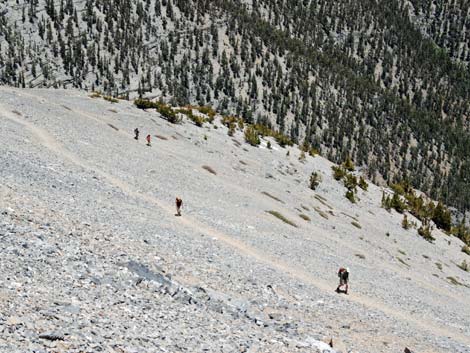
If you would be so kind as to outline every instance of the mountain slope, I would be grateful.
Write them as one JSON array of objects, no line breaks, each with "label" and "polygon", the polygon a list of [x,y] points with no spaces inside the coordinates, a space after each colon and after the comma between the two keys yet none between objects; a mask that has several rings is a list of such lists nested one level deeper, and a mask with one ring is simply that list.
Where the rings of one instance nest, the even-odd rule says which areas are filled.
[{"label": "mountain slope", "polygon": [[360,165],[367,166],[369,176],[378,182],[408,179],[414,186],[464,212],[470,208],[469,154],[470,148],[469,125],[470,77],[468,73],[467,17],[469,4],[449,0],[437,5],[428,1],[288,1],[272,0],[242,1],[175,1],[169,0],[127,1],[21,1],[3,0],[0,21],[2,43],[0,54],[0,82],[21,87],[72,87],[102,91],[115,96],[146,94],[181,105],[188,103],[213,106],[222,111],[273,126],[300,142],[307,140],[331,160],[342,161],[348,154]]},{"label": "mountain slope", "polygon": [[[401,228],[402,215],[379,208],[382,189],[370,183],[368,191],[359,192],[360,201],[353,205],[344,197],[345,187],[331,177],[331,163],[319,156],[301,162],[298,148],[280,148],[273,139],[271,151],[264,139],[259,149],[245,144],[239,131],[231,138],[219,120],[199,128],[187,119],[180,125],[170,125],[156,113],[140,111],[124,100],[114,104],[76,91],[20,90],[1,88],[0,127],[3,138],[0,147],[2,263],[3,272],[1,296],[9,299],[0,308],[9,335],[0,348],[21,351],[35,349],[149,351],[315,351],[319,340],[332,338],[338,351],[397,352],[407,347],[424,352],[469,352],[468,294],[470,275],[456,266],[469,257],[460,251],[462,242],[434,230],[435,244],[428,243],[414,231]],[[335,294],[337,267],[351,267],[351,294],[347,296]],[[134,127],[153,136],[152,148],[132,138]],[[308,189],[308,177],[315,170],[324,178],[316,192]],[[183,217],[175,217],[173,205],[176,194],[184,199]],[[44,334],[63,336],[64,341],[52,342],[37,338]],[[298,227],[285,223],[266,211],[276,211]]]}]

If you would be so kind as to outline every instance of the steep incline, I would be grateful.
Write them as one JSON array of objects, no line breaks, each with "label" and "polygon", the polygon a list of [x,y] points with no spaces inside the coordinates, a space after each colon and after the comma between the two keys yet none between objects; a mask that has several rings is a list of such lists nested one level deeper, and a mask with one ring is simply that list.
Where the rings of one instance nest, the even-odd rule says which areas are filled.
[{"label": "steep incline", "polygon": [[[413,231],[400,228],[401,216],[379,208],[381,190],[373,185],[360,194],[360,203],[353,205],[344,197],[344,187],[331,178],[331,164],[319,156],[300,163],[298,149],[289,148],[289,155],[272,140],[273,150],[244,146],[242,136],[227,137],[227,129],[218,122],[200,129],[186,120],[182,125],[170,125],[156,113],[139,111],[124,101],[113,104],[73,91],[18,90],[1,88],[0,125],[1,132],[0,159],[2,261],[2,297],[7,298],[0,307],[6,340],[0,346],[13,352],[14,342],[22,342],[19,350],[47,347],[70,351],[107,349],[118,351],[267,351],[290,352],[320,349],[317,340],[333,338],[338,350],[365,352],[397,352],[407,347],[426,352],[470,352],[468,295],[470,275],[457,267],[465,258],[459,242],[436,231],[436,244],[428,244]],[[352,269],[352,289],[349,297],[334,294],[337,267],[346,265]],[[137,125],[143,134],[151,133],[154,139],[152,148],[132,138],[131,132]],[[308,189],[307,178],[314,169],[324,176],[317,193]],[[173,199],[180,194],[185,202],[183,217],[174,217]],[[294,222],[297,227],[286,224],[266,212],[274,210]],[[56,335],[65,340],[51,342],[38,338],[42,334]],[[216,174],[211,174],[201,166],[210,166]]]}]

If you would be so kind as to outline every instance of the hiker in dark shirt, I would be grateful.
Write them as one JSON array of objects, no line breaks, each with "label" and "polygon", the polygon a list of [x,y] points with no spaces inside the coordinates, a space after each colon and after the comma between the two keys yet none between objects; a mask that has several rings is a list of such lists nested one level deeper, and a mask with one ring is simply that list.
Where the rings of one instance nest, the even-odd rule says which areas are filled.
[{"label": "hiker in dark shirt", "polygon": [[[337,293],[343,293],[348,294],[349,273],[349,268],[340,268],[338,272],[339,281],[340,281],[338,286],[336,290]],[[346,288],[343,290],[340,288],[344,286]]]},{"label": "hiker in dark shirt", "polygon": [[177,216],[181,216],[181,208],[183,204],[183,202],[181,198],[177,197],[176,198],[176,209],[177,213],[176,214]]}]

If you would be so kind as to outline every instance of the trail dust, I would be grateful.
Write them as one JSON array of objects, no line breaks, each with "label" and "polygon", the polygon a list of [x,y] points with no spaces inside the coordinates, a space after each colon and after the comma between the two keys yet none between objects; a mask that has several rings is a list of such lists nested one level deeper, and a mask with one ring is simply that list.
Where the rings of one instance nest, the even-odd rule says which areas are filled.
[{"label": "trail dust", "polygon": [[[58,156],[84,169],[95,173],[122,191],[131,196],[154,205],[170,215],[174,215],[174,209],[167,204],[149,195],[134,191],[130,185],[115,177],[84,161],[64,148],[54,137],[45,130],[24,119],[17,116],[0,105],[0,114],[12,121],[28,129],[38,141],[42,145]],[[284,273],[291,277],[313,286],[327,293],[333,292],[331,283],[313,277],[303,269],[266,255],[255,248],[229,236],[187,215],[178,219],[179,223],[190,229],[196,229],[226,244],[240,253],[268,266]],[[357,303],[374,310],[380,311],[389,316],[439,336],[450,337],[463,344],[470,345],[470,337],[437,325],[433,323],[423,321],[408,312],[401,312],[367,297],[352,294],[344,298],[349,301]]]}]

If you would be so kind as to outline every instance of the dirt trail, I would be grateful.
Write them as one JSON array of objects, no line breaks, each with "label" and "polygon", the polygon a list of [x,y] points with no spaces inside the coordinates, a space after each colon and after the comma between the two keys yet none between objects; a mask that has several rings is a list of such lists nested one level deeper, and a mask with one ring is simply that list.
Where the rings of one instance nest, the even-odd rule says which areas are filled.
[{"label": "dirt trail", "polygon": [[[0,105],[0,114],[12,121],[28,129],[38,141],[42,145],[58,156],[86,170],[92,171],[127,194],[138,199],[144,200],[156,206],[165,212],[172,215],[175,210],[163,202],[149,195],[136,192],[130,185],[116,177],[84,161],[64,148],[56,139],[45,130],[22,118],[8,111]],[[196,229],[224,243],[244,255],[252,258],[272,268],[280,271],[307,284],[312,285],[327,293],[332,292],[332,284],[313,277],[303,269],[287,263],[279,259],[266,255],[255,248],[231,237],[189,216],[178,218],[177,222],[192,230]],[[344,299],[384,313],[389,316],[436,335],[450,337],[464,344],[470,345],[470,337],[429,322],[425,322],[407,312],[401,312],[369,298],[353,294]]]},{"label": "dirt trail", "polygon": [[[428,289],[460,303],[466,306],[466,301],[459,296],[442,288],[431,285],[427,281],[423,281],[421,277],[405,271],[398,266],[394,266],[381,262],[380,267],[396,273],[400,273],[404,277],[410,277],[415,282],[420,284],[420,286]],[[145,195],[130,190],[127,185],[120,180],[112,177],[112,176],[101,171],[93,170],[102,177],[108,179],[113,178],[112,184],[128,193],[132,192],[134,197],[144,199],[148,202],[155,203],[155,198],[148,199]],[[74,109],[69,108],[73,112],[84,118],[89,119],[99,124],[107,127],[109,123],[115,124],[115,121],[104,116],[98,117],[82,110],[74,108]],[[281,210],[289,218],[295,218],[298,216],[286,205],[282,205],[268,197],[262,197],[263,202],[271,208]],[[57,103],[45,97],[29,92],[23,91],[18,91],[19,96],[27,96],[39,101],[46,102],[60,108],[64,108],[63,103]],[[194,165],[188,163],[186,159],[176,151],[168,149],[166,145],[162,144],[159,148],[162,148],[180,162],[192,168]],[[240,193],[246,193],[247,190],[231,180],[219,175],[219,178],[232,189]],[[353,253],[360,253],[362,250],[349,244],[344,244],[343,239],[334,233],[330,233],[329,236],[334,237],[336,242],[341,244],[341,246],[349,249]],[[64,148],[60,148],[69,154],[67,158],[75,164],[80,165],[86,169],[94,169],[94,167],[89,165],[85,166],[81,161],[76,159],[75,156],[69,153]],[[125,130],[120,129],[115,132],[122,136],[132,140],[134,136]],[[306,224],[302,226],[309,228],[314,232],[324,233],[324,229],[320,229],[312,224]],[[168,205],[160,202],[158,206],[168,212],[172,212]],[[55,144],[55,149],[59,146],[53,137],[51,141]],[[142,118],[142,116],[132,114],[133,116]],[[148,120],[154,120],[151,118],[143,117]],[[331,283],[327,286],[331,289]],[[266,215],[263,214],[264,217],[271,217]]]}]

